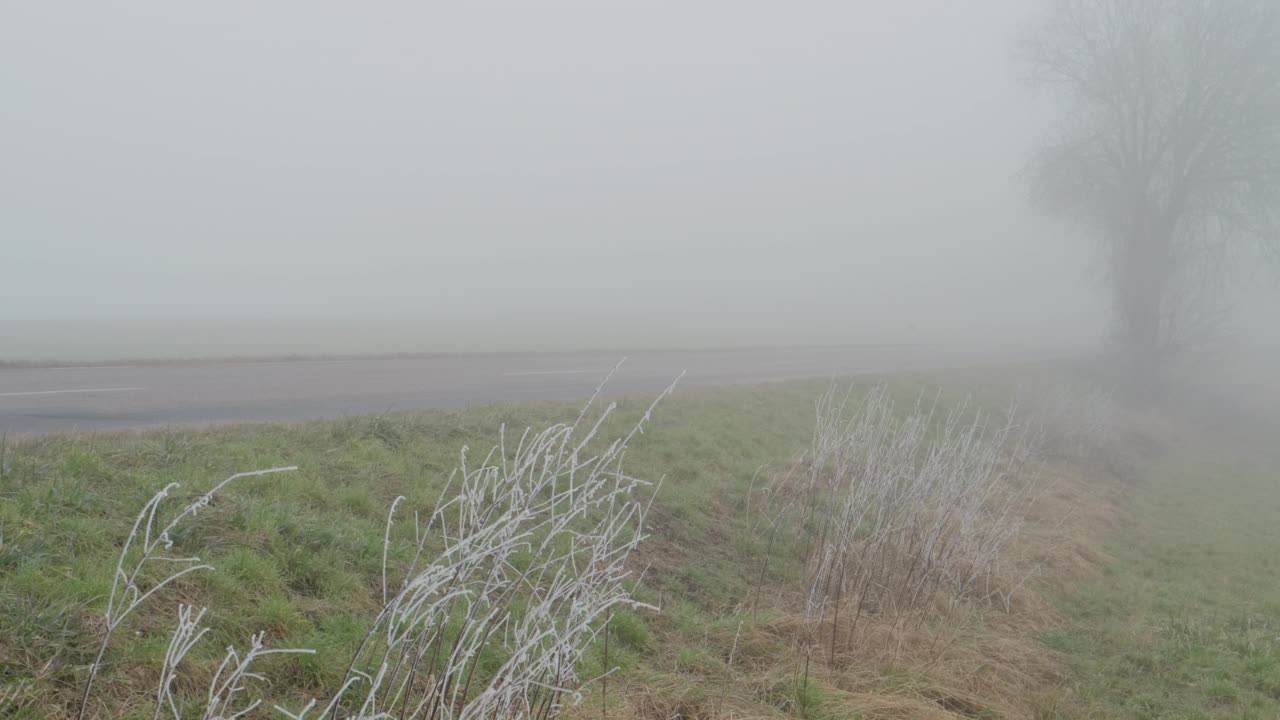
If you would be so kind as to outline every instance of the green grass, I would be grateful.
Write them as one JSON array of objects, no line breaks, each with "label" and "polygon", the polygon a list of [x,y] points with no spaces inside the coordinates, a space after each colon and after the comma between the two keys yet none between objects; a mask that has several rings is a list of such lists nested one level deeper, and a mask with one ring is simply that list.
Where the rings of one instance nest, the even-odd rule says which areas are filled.
[{"label": "green grass", "polygon": [[[277,659],[269,700],[292,703],[340,683],[353,650],[379,608],[384,514],[397,494],[408,497],[397,515],[397,531],[412,534],[412,512],[429,513],[464,444],[483,455],[505,424],[509,432],[574,418],[578,404],[530,403],[284,425],[241,426],[209,431],[165,430],[134,435],[62,436],[7,443],[0,464],[0,695],[22,682],[21,702],[0,709],[0,716],[28,720],[63,716],[75,705],[98,640],[114,559],[138,509],[167,482],[183,482],[177,501],[194,496],[234,472],[283,465],[300,465],[297,473],[247,478],[231,486],[177,538],[177,548],[218,566],[179,582],[128,621],[112,645],[95,690],[95,709],[102,718],[150,718],[158,669],[178,601],[209,607],[210,636],[187,658],[192,678],[208,677],[228,644],[247,642],[250,633],[265,629],[272,645],[316,648],[317,655]],[[1044,717],[1163,718],[1272,718],[1280,712],[1280,448],[1203,428],[1147,459],[1129,493],[1130,517],[1109,543],[1116,560],[1101,580],[1078,584],[1056,599],[1066,620],[1043,639],[1065,661],[1070,693]],[[780,472],[809,441],[815,400],[827,384],[804,382],[690,391],[668,399],[628,452],[626,470],[642,478],[665,478],[638,559],[649,568],[637,596],[663,612],[618,611],[609,625],[608,665],[623,669],[610,683],[609,715],[620,716],[626,687],[651,686],[666,694],[652,701],[664,711],[711,717],[741,701],[782,717],[845,717],[843,689],[925,696],[923,676],[894,691],[894,676],[844,678],[842,688],[818,673],[803,683],[791,640],[766,630],[779,615],[766,604],[755,623],[750,603],[766,541],[747,495],[759,468]],[[970,392],[987,406],[1002,407],[1013,379],[976,373],[946,376],[949,398]],[[609,438],[626,431],[648,405],[647,398],[628,398],[604,432]],[[895,380],[894,394],[906,406],[940,377]],[[784,587],[799,571],[777,564],[769,568],[767,586]],[[607,666],[600,639],[587,655],[587,676]],[[408,561],[406,544],[394,546],[390,564]],[[748,674],[755,687],[738,688]]]},{"label": "green grass", "polygon": [[1273,435],[1247,423],[1236,428],[1198,429],[1171,445],[1160,459],[1146,467],[1132,494],[1124,528],[1109,543],[1116,559],[1100,581],[1080,585],[1060,600],[1071,621],[1050,635],[1047,642],[1064,653],[1076,674],[1077,690],[1089,717],[1193,719],[1280,717],[1280,446],[1280,429]]},{"label": "green grass", "polygon": [[[157,670],[178,601],[209,607],[210,636],[188,656],[195,675],[211,670],[228,644],[245,644],[253,631],[266,630],[271,645],[320,648],[319,656],[279,661],[274,685],[294,701],[337,683],[358,640],[378,609],[385,515],[395,495],[406,495],[396,527],[412,534],[412,512],[429,513],[464,444],[480,455],[497,440],[500,425],[517,434],[526,427],[574,419],[579,404],[533,403],[448,412],[428,412],[288,425],[255,425],[207,431],[168,430],[137,435],[62,436],[7,443],[0,488],[0,689],[31,678],[18,718],[60,716],[75,705],[94,651],[116,556],[137,511],[155,491],[172,481],[182,482],[172,508],[236,471],[297,464],[300,472],[237,480],[175,538],[175,553],[198,555],[218,568],[180,581],[147,604],[116,636],[94,691],[102,717],[150,717]],[[628,473],[653,480],[666,477],[650,520],[655,539],[645,547],[655,563],[640,592],[648,602],[678,596],[692,601],[699,633],[716,617],[711,609],[731,604],[745,593],[742,547],[751,543],[751,520],[741,512],[752,475],[763,464],[784,465],[804,445],[811,426],[812,405],[822,382],[691,391],[667,400],[626,457]],[[625,611],[613,617],[611,661],[654,650],[653,618]],[[623,399],[604,435],[624,434],[649,405],[646,398]],[[407,561],[407,542],[392,552],[391,563]]]}]

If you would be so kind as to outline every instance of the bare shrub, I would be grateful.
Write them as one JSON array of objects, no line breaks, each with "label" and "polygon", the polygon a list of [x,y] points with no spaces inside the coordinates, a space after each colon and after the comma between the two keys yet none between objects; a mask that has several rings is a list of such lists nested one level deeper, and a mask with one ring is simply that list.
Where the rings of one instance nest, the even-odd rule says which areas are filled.
[{"label": "bare shrub", "polygon": [[818,629],[829,625],[829,645],[832,658],[841,642],[841,615],[847,622],[846,641],[851,641],[860,619],[869,612],[901,622],[921,621],[940,598],[962,599],[984,594],[979,583],[995,572],[1001,549],[1018,531],[1031,484],[1010,482],[1029,458],[1028,439],[1022,429],[977,410],[968,400],[938,419],[937,403],[921,398],[901,417],[887,387],[881,385],[854,401],[852,388],[840,392],[834,385],[817,402],[813,445],[789,475],[791,483],[799,485],[802,538],[798,541],[807,568],[804,605],[808,636],[802,640],[806,655],[818,644]]},{"label": "bare shrub", "polygon": [[1090,459],[1107,453],[1112,449],[1119,411],[1113,395],[1108,391],[1091,386],[1061,383],[1024,389],[1019,392],[1019,419],[1029,430],[1037,451],[1045,457],[1079,460]]}]

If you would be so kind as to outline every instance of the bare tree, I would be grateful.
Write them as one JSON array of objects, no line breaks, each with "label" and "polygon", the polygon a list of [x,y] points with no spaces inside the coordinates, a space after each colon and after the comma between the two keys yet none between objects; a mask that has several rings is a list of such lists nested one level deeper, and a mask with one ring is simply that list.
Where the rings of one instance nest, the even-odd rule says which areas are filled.
[{"label": "bare tree", "polygon": [[1025,55],[1034,81],[1062,100],[1060,121],[1051,140],[1036,154],[1029,169],[1037,199],[1050,211],[1080,223],[1100,240],[1101,258],[1114,294],[1118,338],[1140,378],[1155,379],[1168,353],[1218,320],[1227,288],[1243,258],[1280,257],[1280,13],[1277,0],[1051,0],[1048,15],[1026,35]]}]

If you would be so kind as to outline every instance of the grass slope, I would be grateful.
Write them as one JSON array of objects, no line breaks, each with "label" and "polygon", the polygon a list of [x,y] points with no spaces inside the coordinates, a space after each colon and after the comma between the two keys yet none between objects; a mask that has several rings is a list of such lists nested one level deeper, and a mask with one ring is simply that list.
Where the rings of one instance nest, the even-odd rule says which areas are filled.
[{"label": "grass slope", "polygon": [[1200,421],[1179,433],[1162,456],[1146,467],[1127,504],[1126,521],[1109,543],[1115,559],[1101,580],[1075,587],[1060,598],[1070,621],[1049,636],[1049,643],[1063,652],[1079,676],[1078,692],[1090,717],[1194,719],[1280,717],[1280,444],[1280,426],[1258,416],[1226,415]]},{"label": "grass slope", "polygon": [[[761,479],[782,471],[809,441],[815,401],[825,382],[697,390],[664,402],[626,460],[631,475],[665,478],[639,558],[649,567],[639,597],[662,607],[662,613],[619,613],[610,624],[608,664],[622,669],[575,711],[577,717],[642,718],[782,717],[843,718],[1274,717],[1280,705],[1280,669],[1274,626],[1280,607],[1275,452],[1200,428],[1143,467],[1144,483],[1123,487],[1110,469],[1057,464],[1045,467],[1042,492],[1007,563],[1021,583],[1002,606],[965,605],[942,620],[908,630],[869,624],[855,652],[803,674],[794,643],[797,619],[786,589],[798,570],[774,565],[759,584],[766,541],[752,499]],[[0,717],[61,718],[74,708],[95,648],[114,558],[138,508],[161,486],[180,480],[184,497],[195,495],[235,471],[298,464],[298,473],[246,479],[229,488],[176,543],[218,567],[182,580],[136,616],[111,648],[94,694],[91,717],[150,718],[161,660],[178,601],[210,606],[211,635],[190,654],[184,689],[199,694],[226,647],[264,629],[274,645],[317,648],[319,654],[271,663],[272,701],[299,702],[340,682],[352,650],[378,607],[385,515],[394,496],[405,495],[399,523],[414,510],[429,510],[463,446],[488,450],[503,424],[514,431],[574,417],[577,404],[542,403],[280,425],[36,439],[6,444],[0,456]],[[942,381],[953,399],[968,393],[989,404],[1002,402],[1018,375],[952,374],[946,377],[898,378],[892,387],[905,402]],[[648,407],[645,398],[624,399],[607,436],[623,431]],[[1131,493],[1132,520],[1116,514],[1122,493]],[[1110,537],[1114,564],[1102,574],[1104,539]],[[604,647],[598,642],[588,661],[604,668]]]},{"label": "grass slope", "polygon": [[[19,717],[60,717],[72,706],[89,662],[118,549],[137,511],[159,487],[180,480],[182,497],[195,496],[229,474],[248,468],[298,464],[301,472],[236,481],[176,543],[214,565],[217,571],[193,574],[142,610],[110,651],[96,690],[95,711],[102,717],[151,717],[156,676],[178,600],[210,607],[212,633],[189,658],[207,673],[229,643],[244,644],[252,632],[265,629],[274,645],[317,648],[319,655],[278,664],[275,686],[296,699],[339,683],[348,657],[378,605],[384,521],[394,497],[405,494],[400,525],[413,510],[429,510],[465,444],[481,453],[497,441],[500,425],[516,431],[576,416],[578,404],[544,403],[358,418],[304,424],[243,426],[209,431],[172,430],[132,435],[52,437],[7,444],[0,476],[0,687],[21,693]],[[667,476],[651,527],[665,542],[645,549],[663,572],[650,574],[648,595],[665,599],[675,620],[690,619],[693,607],[716,608],[743,594],[745,588],[740,566],[749,519],[734,514],[735,499],[760,465],[787,460],[804,443],[819,385],[802,383],[685,393],[665,404],[626,460],[630,474],[655,479]],[[627,615],[617,619],[612,663],[652,648],[645,620]],[[623,399],[607,436],[626,431],[647,407],[648,399]]]}]

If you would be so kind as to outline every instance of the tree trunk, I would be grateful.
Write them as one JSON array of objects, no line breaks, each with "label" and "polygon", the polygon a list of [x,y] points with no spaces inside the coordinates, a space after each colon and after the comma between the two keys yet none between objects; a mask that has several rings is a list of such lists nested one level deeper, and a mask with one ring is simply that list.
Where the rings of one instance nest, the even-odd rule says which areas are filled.
[{"label": "tree trunk", "polygon": [[1126,385],[1134,399],[1144,403],[1156,401],[1162,391],[1163,358],[1162,313],[1168,282],[1167,243],[1162,232],[1143,229],[1126,247],[1122,278],[1117,288],[1123,347],[1127,369]]},{"label": "tree trunk", "polygon": [[1130,349],[1130,389],[1139,401],[1151,402],[1158,398],[1163,386],[1162,376],[1163,372],[1161,326],[1161,300],[1163,294],[1158,283],[1149,283],[1144,286],[1135,308]]}]

